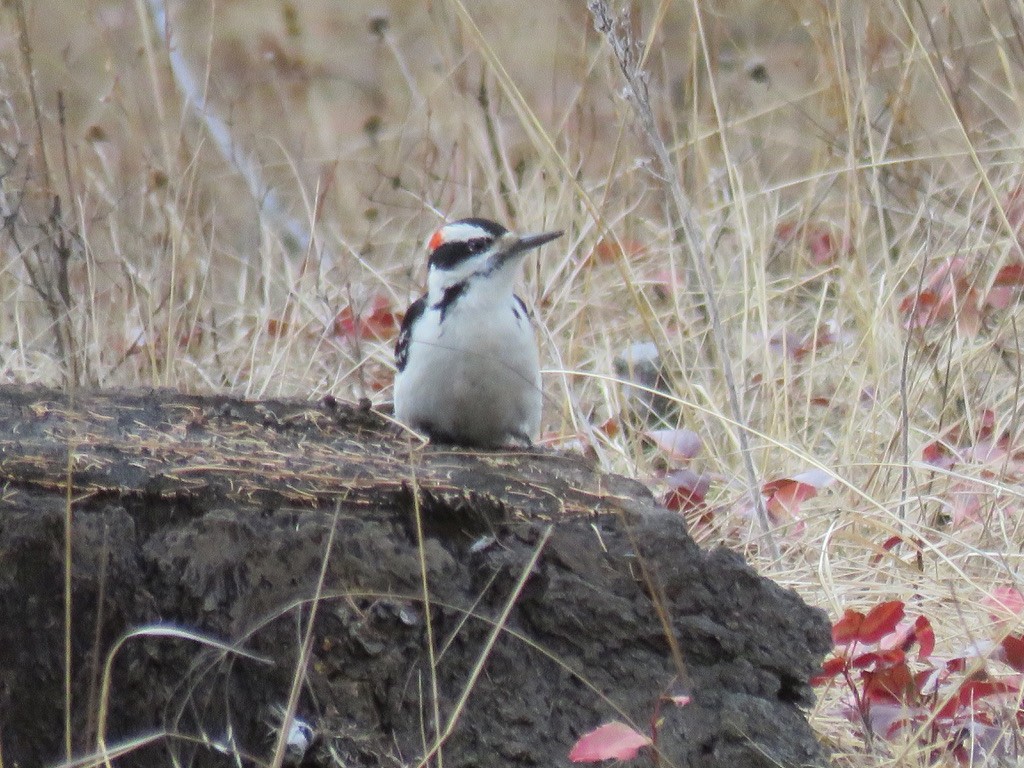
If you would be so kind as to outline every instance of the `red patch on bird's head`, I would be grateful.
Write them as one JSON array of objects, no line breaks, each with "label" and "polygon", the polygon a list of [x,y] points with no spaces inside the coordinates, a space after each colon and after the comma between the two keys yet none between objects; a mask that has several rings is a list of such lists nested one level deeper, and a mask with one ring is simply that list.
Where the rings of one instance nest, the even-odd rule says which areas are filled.
[{"label": "red patch on bird's head", "polygon": [[439,229],[431,236],[428,242],[428,249],[432,252],[442,245],[444,241],[443,229]]}]

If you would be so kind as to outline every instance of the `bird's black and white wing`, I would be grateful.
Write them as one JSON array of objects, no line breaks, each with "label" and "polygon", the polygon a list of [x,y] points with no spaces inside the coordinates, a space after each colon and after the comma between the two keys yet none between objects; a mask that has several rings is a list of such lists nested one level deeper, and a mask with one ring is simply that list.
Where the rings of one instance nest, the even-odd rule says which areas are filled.
[{"label": "bird's black and white wing", "polygon": [[415,323],[424,313],[427,303],[427,297],[424,295],[410,305],[403,319],[395,348],[395,359],[396,367],[399,372],[404,370],[408,361],[409,347],[411,343],[412,331]]}]

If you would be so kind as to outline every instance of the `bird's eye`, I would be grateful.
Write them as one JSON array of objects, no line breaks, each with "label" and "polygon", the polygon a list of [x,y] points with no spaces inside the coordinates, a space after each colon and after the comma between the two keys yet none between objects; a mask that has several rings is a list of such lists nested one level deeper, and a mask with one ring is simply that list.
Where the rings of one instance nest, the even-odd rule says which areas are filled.
[{"label": "bird's eye", "polygon": [[476,239],[469,241],[468,245],[470,253],[479,253],[483,251],[486,247],[489,242],[485,239]]}]

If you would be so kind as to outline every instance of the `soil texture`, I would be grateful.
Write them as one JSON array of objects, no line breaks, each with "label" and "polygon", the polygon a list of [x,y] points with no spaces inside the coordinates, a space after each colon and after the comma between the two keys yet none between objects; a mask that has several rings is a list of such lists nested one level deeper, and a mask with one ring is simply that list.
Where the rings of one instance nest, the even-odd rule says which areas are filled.
[{"label": "soil texture", "polygon": [[[832,644],[826,615],[754,571],[730,550],[701,551],[678,516],[659,508],[642,484],[598,472],[585,459],[539,451],[473,453],[413,442],[378,413],[337,403],[251,402],[159,392],[65,394],[36,388],[3,387],[0,391],[0,742],[4,766],[56,763],[65,757],[65,548],[70,542],[72,743],[74,757],[93,755],[105,744],[115,766],[225,766],[269,764],[290,692],[297,680],[297,709],[286,762],[310,766],[408,766],[443,758],[444,766],[567,766],[574,741],[602,723],[619,719],[656,738],[633,762],[687,767],[716,768],[823,765],[828,760],[804,717],[813,696],[808,682]],[[667,697],[685,694],[692,703],[678,708]]]}]

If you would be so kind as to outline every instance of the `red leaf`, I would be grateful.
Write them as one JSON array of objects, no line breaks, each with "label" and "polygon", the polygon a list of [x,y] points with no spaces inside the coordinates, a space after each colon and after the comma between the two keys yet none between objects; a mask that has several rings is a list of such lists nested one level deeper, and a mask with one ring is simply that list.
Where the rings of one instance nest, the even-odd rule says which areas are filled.
[{"label": "red leaf", "polygon": [[609,759],[628,760],[634,758],[641,748],[652,743],[650,738],[642,735],[624,723],[615,721],[603,725],[581,737],[572,748],[568,758],[573,762],[596,762]]},{"label": "red leaf", "polygon": [[935,638],[934,631],[928,619],[924,616],[920,616],[915,620],[914,629],[914,636],[919,645],[918,660],[928,659],[934,650],[935,642]]},{"label": "red leaf", "polygon": [[882,550],[887,552],[892,550],[897,545],[903,542],[903,537],[899,533],[888,538],[881,546]]},{"label": "red leaf", "polygon": [[865,683],[863,693],[864,698],[873,701],[894,701],[904,703],[914,703],[917,693],[914,678],[906,664],[904,663],[886,667],[873,671],[865,671],[861,673]]},{"label": "red leaf", "polygon": [[614,263],[624,257],[628,259],[643,254],[646,249],[641,242],[629,239],[622,239],[618,241],[611,239],[601,238],[590,253],[589,263]]},{"label": "red leaf", "polygon": [[337,336],[348,339],[378,339],[383,340],[393,337],[398,329],[398,321],[395,314],[390,307],[390,303],[386,296],[379,294],[373,298],[368,312],[364,315],[357,314],[350,305],[345,307],[335,317],[333,325],[333,333]]},{"label": "red leaf", "polygon": [[833,230],[826,225],[820,224],[815,224],[808,228],[805,238],[806,245],[811,254],[811,259],[814,264],[821,265],[833,262],[840,256],[851,252],[851,245],[849,237],[845,235],[836,235]]},{"label": "red leaf", "polygon": [[903,314],[911,314],[911,318],[906,321],[904,325],[908,328],[915,328],[927,326],[935,319],[935,310],[939,303],[939,297],[934,291],[924,290],[917,294],[909,294],[900,302],[899,311]]},{"label": "red leaf", "polygon": [[267,334],[273,337],[280,337],[289,332],[291,324],[286,321],[270,318],[267,322],[266,330]]},{"label": "red leaf", "polygon": [[833,625],[832,635],[834,644],[845,646],[858,639],[860,628],[864,619],[864,615],[857,611],[850,609],[846,609],[842,618]]},{"label": "red leaf", "polygon": [[901,301],[899,309],[902,314],[909,316],[903,325],[909,329],[924,327],[953,316],[954,309],[959,309],[960,313],[957,319],[962,331],[970,332],[976,322],[980,321],[977,292],[971,288],[963,273],[966,271],[967,263],[965,257],[956,257],[942,264],[931,273],[924,288],[918,294],[910,293]]},{"label": "red leaf", "polygon": [[945,665],[947,671],[951,673],[958,672],[963,672],[967,666],[967,657],[956,657],[947,661]]},{"label": "red leaf", "polygon": [[956,463],[956,457],[953,450],[942,441],[936,440],[926,445],[922,450],[922,460],[927,463],[943,469],[948,469],[953,467]]},{"label": "red leaf", "polygon": [[1024,263],[1014,263],[1002,267],[997,273],[994,279],[993,285],[998,286],[1024,286]]},{"label": "red leaf", "polygon": [[784,478],[768,482],[762,488],[762,493],[767,497],[766,506],[769,513],[777,520],[785,518],[797,517],[802,502],[817,495],[818,489],[827,485],[833,480],[832,476],[820,470],[810,470],[789,478]]},{"label": "red leaf", "polygon": [[773,480],[766,483],[762,486],[762,494],[769,496],[782,490],[789,494],[794,486],[805,486],[809,495],[802,498],[810,498],[817,494],[817,490],[828,485],[833,479],[830,474],[817,470],[811,470],[790,477]]},{"label": "red leaf", "polygon": [[1011,635],[1004,638],[1001,644],[1002,653],[1001,656],[1003,661],[1020,673],[1024,673],[1024,636],[1017,636]]},{"label": "red leaf", "polygon": [[838,257],[853,252],[849,236],[845,234],[838,234],[835,227],[827,223],[819,221],[800,223],[790,220],[777,223],[774,235],[775,240],[782,246],[797,241],[810,253],[812,263],[822,265],[834,262]]},{"label": "red leaf", "polygon": [[395,314],[390,308],[386,298],[379,296],[374,298],[374,303],[371,311],[364,319],[363,323],[371,335],[379,339],[387,339],[393,337],[397,332],[399,324]]},{"label": "red leaf", "polygon": [[803,482],[795,477],[783,477],[782,479],[766,482],[760,492],[769,498],[764,504],[775,521],[787,518],[796,517],[800,514],[800,505],[818,495],[818,487],[808,482]]},{"label": "red leaf", "polygon": [[870,610],[864,619],[859,631],[858,638],[861,642],[867,644],[874,643],[895,630],[898,623],[903,617],[905,607],[902,601],[894,600],[881,603]]},{"label": "red leaf", "polygon": [[969,714],[974,715],[973,709],[975,702],[992,695],[1014,693],[1019,689],[1014,685],[1000,681],[971,679],[964,682],[958,690],[956,695],[947,702],[936,714],[936,718],[946,718],[955,716],[962,709],[966,708]]},{"label": "red leaf", "polygon": [[901,664],[905,662],[905,655],[904,650],[897,648],[880,651],[873,651],[862,654],[856,657],[851,663],[851,667],[856,668],[862,668],[873,667],[879,669],[897,664]]},{"label": "red leaf", "polygon": [[[903,537],[899,535],[893,535],[887,539],[881,546],[882,552],[889,552],[899,544],[903,542]],[[873,565],[877,565],[882,560],[883,556],[881,552],[879,552],[872,556],[870,563]]]},{"label": "red leaf", "polygon": [[700,473],[684,468],[671,473],[665,478],[670,488],[664,500],[665,507],[670,510],[685,512],[703,508],[706,495],[710,487],[710,477],[706,474]]},{"label": "red leaf", "polygon": [[821,672],[810,679],[812,685],[819,685],[830,680],[845,669],[847,660],[841,656],[836,656],[826,660],[822,665]]}]

